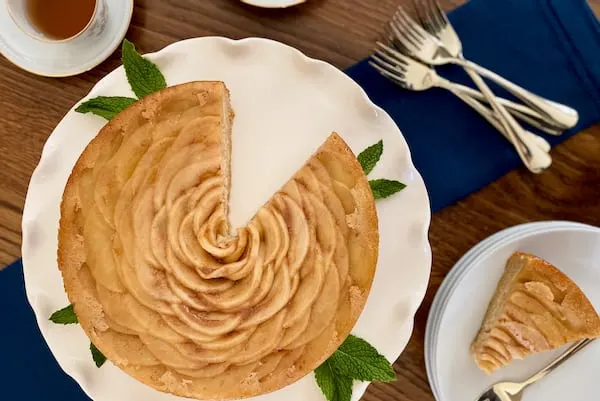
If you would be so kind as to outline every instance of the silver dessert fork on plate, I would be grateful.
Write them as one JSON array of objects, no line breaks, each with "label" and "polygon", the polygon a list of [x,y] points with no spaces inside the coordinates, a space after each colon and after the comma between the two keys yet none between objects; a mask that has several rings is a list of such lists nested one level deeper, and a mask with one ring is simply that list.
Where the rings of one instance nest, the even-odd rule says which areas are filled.
[{"label": "silver dessert fork on plate", "polygon": [[[496,128],[509,140],[510,140],[494,112],[471,96],[482,96],[479,92],[461,85],[452,83],[437,75],[434,69],[413,59],[378,41],[375,52],[371,58],[370,64],[384,76],[405,89],[419,91],[438,86],[448,90],[465,102],[481,115]],[[529,144],[533,151],[537,151],[535,147],[540,149],[538,157],[548,159],[547,164],[551,163],[550,157],[547,153],[551,148],[549,143],[543,138],[528,131],[524,131],[524,140]],[[538,124],[533,119],[530,124]]]},{"label": "silver dessert fork on plate", "polygon": [[530,385],[542,379],[552,372],[568,359],[594,341],[593,339],[585,339],[576,343],[556,359],[550,363],[544,368],[523,382],[502,382],[494,384],[474,401],[521,401],[524,389]]}]

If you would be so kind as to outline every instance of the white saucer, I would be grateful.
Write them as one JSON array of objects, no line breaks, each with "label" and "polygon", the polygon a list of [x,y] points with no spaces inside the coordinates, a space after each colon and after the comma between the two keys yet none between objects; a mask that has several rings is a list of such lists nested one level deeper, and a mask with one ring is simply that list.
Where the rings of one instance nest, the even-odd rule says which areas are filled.
[{"label": "white saucer", "polygon": [[133,0],[106,0],[107,12],[107,20],[104,32],[99,37],[92,39],[79,37],[67,42],[57,43],[43,42],[33,38],[21,30],[11,18],[5,4],[0,4],[0,53],[15,65],[34,74],[51,77],[64,77],[79,74],[91,69],[109,57],[120,44],[125,35],[132,17],[133,7]]},{"label": "white saucer", "polygon": [[267,8],[285,8],[297,5],[305,2],[307,0],[240,0],[244,3],[258,7]]},{"label": "white saucer", "polygon": [[[437,401],[474,400],[492,383],[504,380],[523,380],[557,355],[558,351],[546,353],[516,362],[488,377],[476,367],[469,352],[470,344],[477,332],[508,257],[517,250],[533,253],[553,263],[575,281],[584,291],[596,308],[600,311],[600,229],[582,224],[563,222],[543,222],[526,224],[505,230],[486,239],[469,251],[455,266],[444,281],[433,302],[427,325],[425,344],[426,364],[429,381]],[[572,359],[550,377],[534,385],[525,392],[523,401],[543,400],[547,401],[560,400],[579,401],[588,400],[596,382],[594,366],[600,361],[600,344],[594,344]]]}]

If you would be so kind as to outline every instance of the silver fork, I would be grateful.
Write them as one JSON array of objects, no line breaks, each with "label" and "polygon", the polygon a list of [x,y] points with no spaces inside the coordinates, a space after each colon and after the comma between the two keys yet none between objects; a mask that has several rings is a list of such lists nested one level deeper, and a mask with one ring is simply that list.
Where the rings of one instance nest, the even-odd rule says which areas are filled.
[{"label": "silver fork", "polygon": [[[437,65],[448,63],[448,60],[459,60],[452,57],[448,51],[438,39],[426,31],[409,17],[400,6],[389,24],[389,28],[393,33],[398,45],[407,51],[414,57],[428,64]],[[539,173],[549,167],[548,157],[541,158],[537,148],[532,146],[525,138],[525,134],[523,129],[506,109],[499,103],[489,87],[485,83],[482,78],[477,75],[472,79],[488,100],[494,111],[498,116],[503,128],[524,164],[532,172]]]},{"label": "silver fork", "polygon": [[[534,127],[542,131],[552,135],[559,135],[563,133],[562,129],[548,123],[546,119],[534,110],[528,107],[501,97],[497,97],[498,102],[505,107],[514,116]],[[451,86],[457,91],[470,98],[489,103],[488,99],[480,92],[470,87],[446,80],[436,74],[434,69],[430,66],[434,80],[433,85],[441,87]],[[393,36],[388,36],[388,40],[392,45],[394,40]],[[498,125],[501,122],[497,121]],[[475,72],[470,72],[474,74]]]},{"label": "silver fork", "polygon": [[[413,0],[416,9],[421,21],[423,28],[440,40],[450,53],[455,57],[462,58],[462,45],[460,40],[442,8],[437,0]],[[547,133],[553,135],[561,135],[564,131],[564,127],[559,126],[553,121],[549,120],[543,116],[537,111],[531,108],[511,102],[503,102],[504,99],[498,98],[499,102],[508,109],[514,116]],[[478,73],[467,67],[466,70],[467,74],[472,77]],[[559,108],[565,107],[563,105],[547,100],[546,101]],[[479,100],[484,96],[479,92],[475,91],[479,96]],[[576,111],[567,111],[567,113],[573,113],[577,116]],[[513,105],[517,105],[519,107],[515,109]],[[535,120],[534,124],[531,120]]]},{"label": "silver fork", "polygon": [[[459,65],[468,70],[473,70],[486,77],[495,81],[545,117],[554,124],[564,129],[571,128],[577,124],[578,118],[577,111],[565,105],[551,101],[534,94],[487,69],[465,59],[462,53],[462,43],[441,8],[433,2],[429,1],[430,16],[426,19],[434,24],[430,24],[431,30],[440,30],[439,36],[441,40],[436,40],[438,46],[430,45],[435,56],[432,64],[441,65],[450,63]],[[399,24],[417,25],[412,31],[415,36],[416,41],[422,40],[427,42],[435,38],[412,20],[400,6],[394,17],[395,22]],[[473,80],[477,79],[472,75]]]},{"label": "silver fork", "polygon": [[593,339],[586,339],[578,342],[573,345],[564,353],[541,370],[523,382],[501,382],[495,384],[482,393],[475,401],[521,401],[524,388],[542,379],[552,372],[568,359],[594,341]]},{"label": "silver fork", "polygon": [[[505,136],[510,141],[497,117],[491,110],[470,96],[471,91],[480,94],[476,91],[448,81],[437,74],[434,69],[413,59],[382,43],[378,42],[370,64],[384,76],[405,89],[420,91],[429,89],[433,87],[440,87],[448,90],[470,106],[481,115]],[[537,146],[541,151],[537,158],[546,158],[546,162],[550,165],[551,159],[547,153],[550,149],[550,144],[543,138],[525,130],[524,140],[528,142],[533,150]]]}]

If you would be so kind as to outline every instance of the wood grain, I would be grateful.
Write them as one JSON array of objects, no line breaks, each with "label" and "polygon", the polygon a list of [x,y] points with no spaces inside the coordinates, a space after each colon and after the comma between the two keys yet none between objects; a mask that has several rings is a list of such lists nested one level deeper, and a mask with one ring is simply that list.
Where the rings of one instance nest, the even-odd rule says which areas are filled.
[{"label": "wood grain", "polygon": [[[444,277],[460,256],[482,239],[506,227],[525,222],[555,219],[573,220],[600,226],[600,124],[567,141],[553,150],[554,166],[539,177],[520,168],[465,199],[433,216],[430,234],[433,251],[433,272],[426,298],[416,317],[414,334],[406,350],[395,364],[400,380],[391,384],[373,384],[363,398],[368,401],[433,401],[426,376],[423,351],[424,332],[427,315],[434,295]],[[261,10],[241,4],[236,0],[140,0],[135,3],[134,17],[127,36],[144,52],[155,51],[175,41],[196,36],[219,35],[234,38],[256,36],[274,39],[298,48],[310,56],[326,60],[343,69],[368,55],[373,43],[380,34],[382,26],[397,4],[397,0],[311,0],[299,7],[286,10]],[[20,255],[21,231],[21,216],[29,179],[41,153],[44,142],[67,110],[90,90],[97,81],[120,64],[118,53],[91,71],[76,77],[57,79],[38,77],[18,69],[0,56],[0,266],[10,263]],[[448,11],[465,1],[460,0],[447,0],[441,2]],[[591,0],[593,8],[600,14],[600,0]]]}]

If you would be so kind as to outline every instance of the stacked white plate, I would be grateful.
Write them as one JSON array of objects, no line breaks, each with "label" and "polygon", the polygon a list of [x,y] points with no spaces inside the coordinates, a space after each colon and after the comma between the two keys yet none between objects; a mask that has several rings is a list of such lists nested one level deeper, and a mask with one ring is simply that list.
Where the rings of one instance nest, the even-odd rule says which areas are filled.
[{"label": "stacked white plate", "polygon": [[[541,222],[520,225],[501,231],[478,244],[460,259],[450,272],[441,286],[433,302],[426,329],[425,348],[426,363],[429,381],[437,401],[475,401],[486,388],[498,381],[522,381],[543,367],[563,350],[538,354],[521,361],[517,361],[489,377],[477,368],[470,354],[470,345],[481,325],[486,309],[504,269],[505,263],[513,252],[520,251],[531,253],[545,259],[559,268],[581,287],[596,309],[600,312],[600,229],[583,224],[566,222]],[[550,376],[532,386],[525,391],[522,401],[565,401],[585,401],[598,398],[592,395],[596,391],[600,364],[600,342],[596,342],[572,358]]]}]

